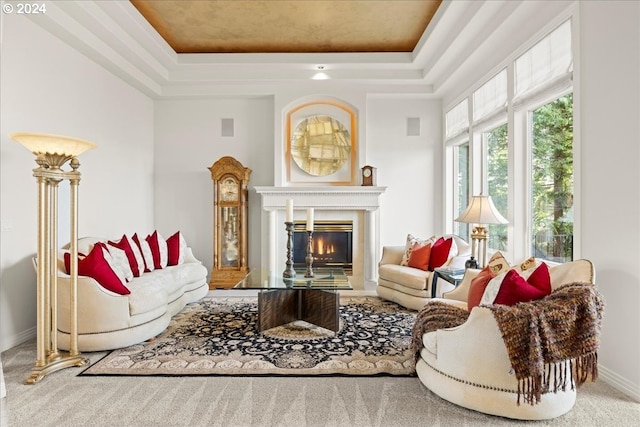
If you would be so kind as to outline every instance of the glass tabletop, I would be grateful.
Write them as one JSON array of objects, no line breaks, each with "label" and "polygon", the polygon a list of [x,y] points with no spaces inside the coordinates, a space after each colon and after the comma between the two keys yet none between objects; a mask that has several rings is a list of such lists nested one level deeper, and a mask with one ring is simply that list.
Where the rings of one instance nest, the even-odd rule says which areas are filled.
[{"label": "glass tabletop", "polygon": [[234,286],[234,289],[309,289],[332,290],[351,290],[352,288],[347,277],[342,268],[318,268],[314,270],[314,278],[304,278],[305,270],[296,270],[296,278],[284,278],[281,272],[276,273],[265,270],[253,270],[242,280]]},{"label": "glass tabletop", "polygon": [[446,280],[452,282],[456,281],[460,281],[464,278],[465,268],[460,268],[442,267],[440,268],[435,268],[434,271],[436,272]]}]

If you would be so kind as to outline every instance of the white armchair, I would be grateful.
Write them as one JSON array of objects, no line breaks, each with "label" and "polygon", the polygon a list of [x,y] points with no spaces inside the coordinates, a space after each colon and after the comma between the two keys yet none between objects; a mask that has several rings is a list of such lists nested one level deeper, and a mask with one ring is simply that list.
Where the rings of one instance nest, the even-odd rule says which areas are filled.
[{"label": "white armchair", "polygon": [[[537,420],[555,418],[570,411],[576,400],[576,390],[569,387],[562,391],[544,393],[537,404],[517,403],[518,381],[514,373],[502,335],[492,311],[486,307],[474,307],[465,322],[460,326],[423,333],[419,357],[416,363],[416,372],[421,382],[429,389],[442,398],[458,405],[481,412],[516,419]],[[595,277],[593,265],[588,260],[579,260],[549,268],[552,290],[563,285],[578,282],[593,284]],[[457,288],[437,299],[429,300],[427,304],[436,301],[450,303],[466,310],[470,282],[481,270],[467,270],[462,282]]]}]

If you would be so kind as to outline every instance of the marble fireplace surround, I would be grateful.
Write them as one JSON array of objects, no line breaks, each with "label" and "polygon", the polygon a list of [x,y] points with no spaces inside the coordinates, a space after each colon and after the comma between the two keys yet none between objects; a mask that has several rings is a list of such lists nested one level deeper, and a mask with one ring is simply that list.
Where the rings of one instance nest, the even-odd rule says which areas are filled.
[{"label": "marble fireplace surround", "polygon": [[306,220],[306,208],[314,208],[315,220],[353,220],[353,275],[350,280],[354,290],[363,290],[377,282],[377,265],[379,258],[379,222],[378,213],[380,205],[380,197],[385,191],[387,187],[345,186],[324,186],[302,187],[295,186],[275,187],[258,186],[254,188],[257,194],[261,196],[263,224],[267,227],[263,244],[263,256],[261,268],[279,272],[285,269],[286,255],[286,231],[284,226],[286,201],[292,198],[294,205],[294,220]]}]

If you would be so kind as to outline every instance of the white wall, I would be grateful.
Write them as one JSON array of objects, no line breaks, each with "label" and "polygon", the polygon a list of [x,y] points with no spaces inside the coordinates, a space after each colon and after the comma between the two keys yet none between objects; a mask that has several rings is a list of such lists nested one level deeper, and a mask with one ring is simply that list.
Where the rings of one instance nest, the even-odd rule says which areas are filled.
[{"label": "white wall", "polygon": [[579,84],[581,88],[577,107],[580,115],[581,185],[580,233],[582,244],[582,256],[593,261],[596,268],[596,282],[606,301],[606,307],[599,361],[602,367],[600,376],[612,381],[640,400],[640,287],[640,174],[638,166],[640,162],[640,2],[580,1],[580,53]]},{"label": "white wall", "polygon": [[[36,310],[35,274],[31,262],[37,243],[36,207],[37,202],[36,183],[31,171],[36,165],[32,154],[8,137],[10,133],[20,131],[46,132],[88,139],[98,144],[98,148],[80,155],[82,177],[79,198],[79,234],[118,237],[124,232],[147,231],[153,227],[153,102],[102,68],[25,18],[17,15],[4,15],[2,23],[0,132],[1,148],[1,180],[0,203],[2,227],[1,235],[0,312],[0,350],[5,350],[35,335]],[[60,235],[60,244],[68,243],[68,235]]]},{"label": "white wall", "polygon": [[[182,231],[195,256],[211,271],[213,264],[213,184],[208,167],[223,156],[231,156],[252,170],[249,183],[249,249],[248,262],[250,268],[259,268],[261,259],[261,201],[251,189],[255,186],[273,185],[274,166],[273,153],[274,118],[272,97],[239,99],[177,100],[165,100],[156,102],[155,127],[155,217],[157,229],[165,238],[177,230]],[[232,118],[234,122],[234,137],[221,137],[221,118]]]},{"label": "white wall", "polygon": [[[313,88],[275,88],[271,97],[236,99],[161,100],[156,102],[155,123],[155,225],[165,237],[180,229],[184,233],[196,256],[211,270],[213,263],[213,188],[208,167],[222,156],[232,156],[251,169],[249,223],[249,268],[259,268],[263,265],[266,236],[266,225],[261,217],[261,201],[251,189],[256,186],[281,185],[283,162],[283,137],[282,127],[285,111],[292,102],[304,102],[314,97],[332,97],[351,104],[358,110],[359,138],[358,168],[366,162],[378,168],[378,185],[389,186],[380,214],[382,227],[389,244],[403,244],[408,231],[418,235],[434,234],[440,219],[440,208],[434,209],[434,198],[441,198],[439,179],[441,150],[440,135],[441,109],[440,102],[410,99],[381,99],[367,100],[364,93],[355,89],[339,91],[326,84],[321,94]],[[406,137],[406,117],[420,117],[422,125],[421,137]],[[234,118],[235,134],[232,138],[220,136],[220,118]],[[413,184],[407,186],[407,175]]]},{"label": "white wall", "polygon": [[[442,233],[442,138],[441,128],[442,107],[440,101],[413,99],[394,99],[372,97],[367,102],[367,163],[376,167],[378,175],[377,185],[388,187],[381,199],[380,217],[381,231],[380,237],[381,245],[404,245],[407,234],[427,238],[432,235]],[[410,116],[419,118],[421,125],[420,136],[407,136],[407,120]]]}]

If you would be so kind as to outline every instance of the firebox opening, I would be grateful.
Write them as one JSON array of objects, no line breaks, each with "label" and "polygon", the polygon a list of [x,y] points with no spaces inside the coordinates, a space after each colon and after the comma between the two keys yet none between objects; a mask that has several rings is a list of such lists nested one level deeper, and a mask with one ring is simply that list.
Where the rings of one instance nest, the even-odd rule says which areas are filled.
[{"label": "firebox opening", "polygon": [[[314,259],[313,264],[314,267],[333,267],[342,268],[348,276],[352,274],[352,245],[353,225],[352,221],[314,221],[314,231],[312,237],[313,244],[312,249]],[[293,259],[295,268],[303,269],[307,266],[305,258],[307,254],[308,241],[305,221],[296,221],[294,225],[293,248]]]}]

